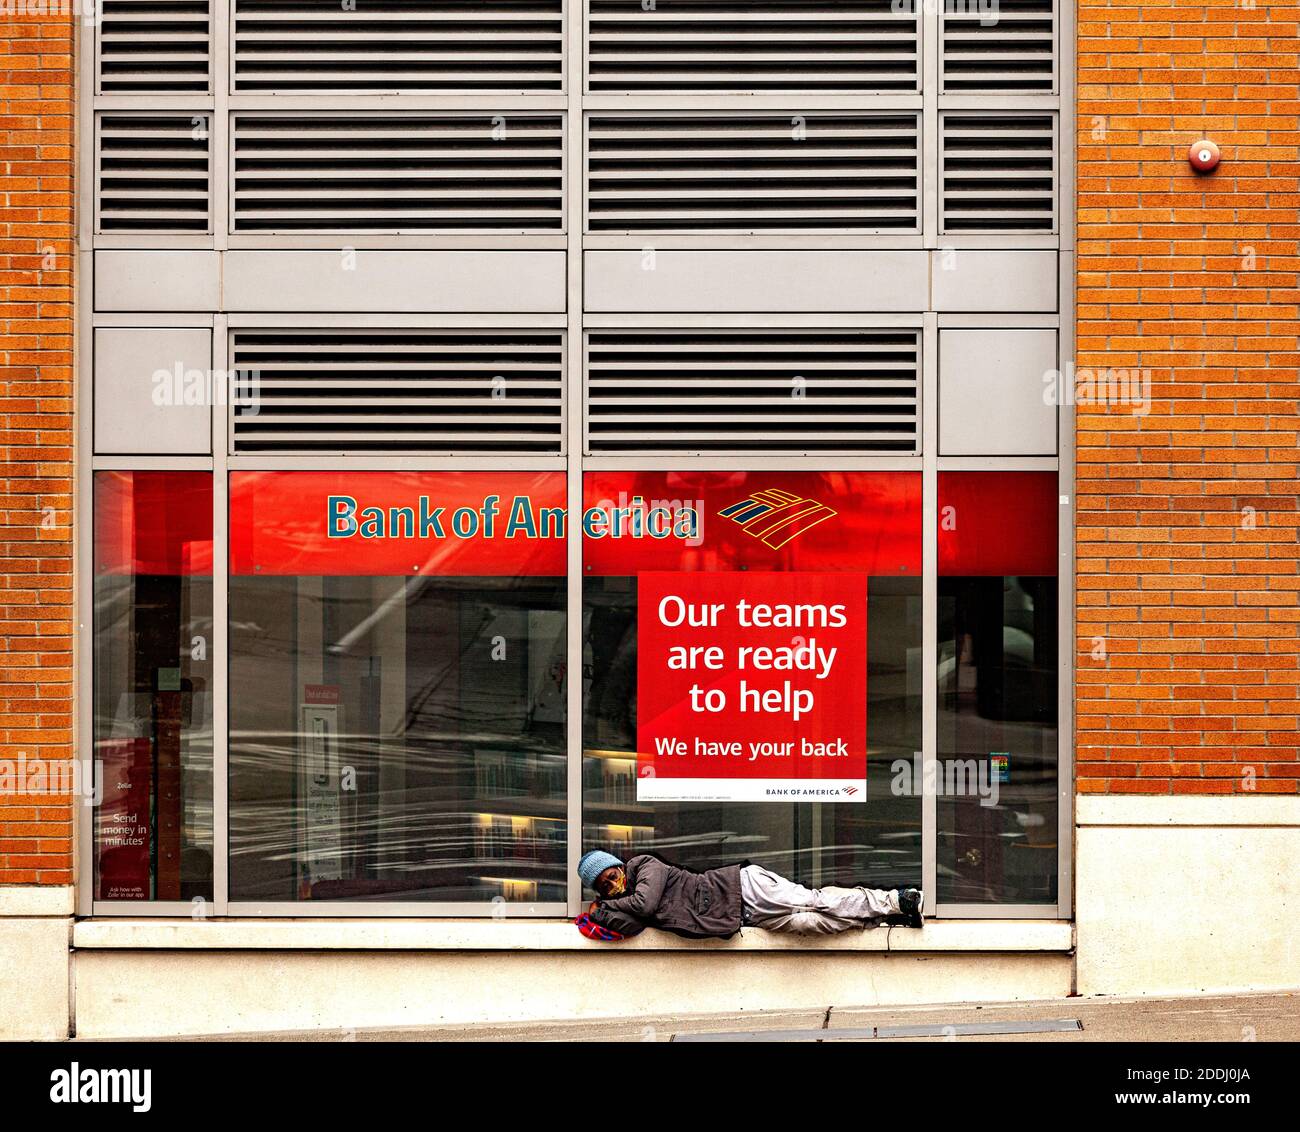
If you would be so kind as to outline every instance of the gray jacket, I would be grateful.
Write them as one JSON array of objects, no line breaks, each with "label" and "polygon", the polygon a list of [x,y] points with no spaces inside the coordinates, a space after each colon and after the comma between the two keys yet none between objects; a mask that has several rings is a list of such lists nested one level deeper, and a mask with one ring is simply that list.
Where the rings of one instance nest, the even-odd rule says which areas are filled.
[{"label": "gray jacket", "polygon": [[611,899],[601,899],[591,917],[595,923],[628,936],[637,934],[646,927],[655,927],[689,938],[730,937],[741,928],[741,909],[740,863],[699,872],[670,864],[653,855],[643,854],[631,858],[625,865],[627,888],[624,895]]}]

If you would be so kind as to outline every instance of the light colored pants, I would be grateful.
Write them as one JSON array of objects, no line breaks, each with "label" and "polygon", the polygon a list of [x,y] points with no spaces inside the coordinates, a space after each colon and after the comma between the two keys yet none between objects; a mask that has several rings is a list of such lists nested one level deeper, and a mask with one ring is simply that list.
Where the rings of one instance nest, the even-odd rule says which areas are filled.
[{"label": "light colored pants", "polygon": [[758,865],[749,865],[741,868],[742,924],[766,930],[830,934],[854,928],[873,926],[882,917],[900,913],[896,890],[880,890],[861,887],[847,888],[832,886],[814,889],[800,885]]}]

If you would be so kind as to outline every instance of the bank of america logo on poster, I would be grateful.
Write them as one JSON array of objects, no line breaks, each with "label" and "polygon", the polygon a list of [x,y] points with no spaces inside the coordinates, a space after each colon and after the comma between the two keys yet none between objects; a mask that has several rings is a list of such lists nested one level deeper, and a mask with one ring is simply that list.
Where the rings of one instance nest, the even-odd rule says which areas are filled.
[{"label": "bank of america logo on poster", "polygon": [[719,512],[720,516],[730,519],[740,525],[745,532],[773,549],[779,549],[801,534],[837,514],[835,510],[810,498],[801,497],[779,489],[763,489]]}]

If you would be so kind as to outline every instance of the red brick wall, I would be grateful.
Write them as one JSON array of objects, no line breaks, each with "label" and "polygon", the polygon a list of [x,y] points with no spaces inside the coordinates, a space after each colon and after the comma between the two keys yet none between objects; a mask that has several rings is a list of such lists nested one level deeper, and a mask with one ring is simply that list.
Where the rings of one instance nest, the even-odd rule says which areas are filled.
[{"label": "red brick wall", "polygon": [[71,569],[73,165],[73,16],[10,16],[0,21],[0,756],[20,793],[0,793],[0,884],[69,884],[72,878],[72,798],[67,794],[25,793],[28,783],[40,785],[41,760],[64,762],[72,757]]},{"label": "red brick wall", "polygon": [[[1275,0],[1080,0],[1078,40],[1078,366],[1150,369],[1153,397],[1149,416],[1134,416],[1129,406],[1078,406],[1078,605],[1077,769],[1080,792],[1184,794],[1295,793],[1300,785],[1297,732],[1300,620],[1297,565],[1298,235],[1297,149],[1300,145],[1297,6]],[[1217,173],[1197,177],[1186,162],[1189,145],[1202,136],[1218,142],[1224,158]]]}]

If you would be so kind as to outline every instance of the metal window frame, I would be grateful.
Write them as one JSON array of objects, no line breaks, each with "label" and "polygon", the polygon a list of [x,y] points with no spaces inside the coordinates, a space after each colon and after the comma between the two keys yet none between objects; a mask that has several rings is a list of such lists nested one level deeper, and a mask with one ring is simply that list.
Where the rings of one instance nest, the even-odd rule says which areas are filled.
[{"label": "metal window frame", "polygon": [[[709,248],[752,250],[757,247],[807,249],[814,241],[830,247],[854,249],[916,247],[923,232],[923,200],[926,164],[926,133],[919,96],[866,96],[849,99],[851,106],[833,107],[824,105],[825,96],[793,100],[768,97],[766,106],[756,105],[757,99],[748,99],[743,109],[750,114],[783,117],[807,114],[858,114],[866,118],[909,115],[915,118],[917,134],[915,173],[918,191],[918,206],[915,227],[895,230],[842,227],[829,227],[810,230],[773,227],[753,233],[712,229],[685,234],[675,229],[593,230],[590,225],[590,125],[593,117],[633,120],[650,115],[658,117],[719,119],[736,114],[735,94],[718,106],[707,98],[625,96],[629,101],[607,110],[592,105],[596,98],[585,98],[581,115],[583,158],[581,169],[581,190],[583,205],[580,231],[586,248],[615,248],[666,247],[665,237],[690,250]],[[887,100],[901,103],[895,107],[884,105]]]},{"label": "metal window frame", "polygon": [[[125,247],[138,247],[142,238],[148,247],[210,247],[214,236],[216,206],[214,196],[216,154],[215,125],[210,111],[201,109],[162,111],[156,112],[141,105],[119,109],[100,109],[93,117],[93,136],[90,140],[94,161],[92,210],[96,246],[112,246],[101,241],[116,242]],[[136,235],[125,232],[102,231],[101,196],[98,189],[102,152],[102,121],[107,116],[143,119],[173,115],[182,116],[188,112],[192,118],[202,115],[209,118],[207,137],[207,170],[208,188],[206,214],[207,230],[184,233],[145,230]]]},{"label": "metal window frame", "polygon": [[[558,451],[553,453],[523,453],[504,457],[470,453],[442,453],[393,450],[389,453],[366,456],[333,457],[298,454],[237,454],[235,447],[235,407],[232,402],[221,414],[214,408],[213,417],[220,415],[225,421],[224,442],[230,468],[260,468],[262,460],[293,461],[282,466],[310,470],[324,460],[336,464],[341,461],[376,460],[396,469],[405,469],[407,460],[469,460],[484,471],[502,469],[502,460],[510,460],[512,468],[522,468],[521,461],[539,470],[550,470],[568,454],[567,426],[570,408],[568,373],[571,342],[564,326],[555,319],[540,325],[537,316],[492,316],[491,320],[471,319],[455,315],[432,316],[413,327],[409,318],[396,319],[386,315],[364,326],[353,316],[316,316],[309,322],[299,322],[297,316],[226,316],[225,344],[228,358],[233,355],[235,334],[238,330],[256,328],[283,330],[313,329],[492,330],[528,332],[553,329],[559,336],[560,363],[558,369],[560,388]],[[214,368],[229,371],[225,359],[219,365],[214,359]]]},{"label": "metal window frame", "polygon": [[[1050,92],[1045,91],[1031,92],[1038,95],[1061,95],[1063,76],[1068,73],[1072,76],[1073,54],[1066,60],[1063,54],[1063,49],[1069,41],[1064,38],[1062,28],[1067,20],[1073,21],[1074,5],[1061,0],[1051,0],[1051,13],[1053,50],[1052,57],[1052,75]],[[949,93],[969,93],[975,97],[984,97],[985,91],[973,91],[971,92],[945,92]],[[941,57],[939,65],[939,78],[941,91],[943,78],[943,62]],[[942,20],[938,45],[942,50]],[[1071,65],[1068,69],[1063,65],[1068,61]]]},{"label": "metal window frame", "polygon": [[269,99],[271,105],[284,106],[286,97],[313,101],[317,106],[326,101],[338,100],[346,105],[360,99],[402,99],[402,105],[410,105],[410,99],[428,98],[444,104],[449,99],[484,99],[495,104],[500,98],[551,98],[563,103],[571,86],[571,53],[568,49],[568,35],[576,0],[562,0],[560,15],[560,72],[558,89],[533,92],[504,88],[499,91],[485,91],[483,87],[447,88],[437,92],[396,87],[391,90],[358,93],[350,88],[321,87],[284,96],[263,92],[239,91],[236,72],[236,30],[238,0],[214,0],[214,7],[221,8],[224,16],[222,32],[227,58],[224,68],[212,68],[225,76],[223,86],[233,99]]},{"label": "metal window frame", "polygon": [[893,90],[826,93],[818,90],[799,87],[783,88],[766,88],[757,95],[742,89],[730,91],[689,92],[681,89],[651,94],[640,92],[592,92],[590,84],[590,62],[589,35],[592,16],[589,0],[566,0],[567,5],[580,5],[581,43],[581,82],[579,88],[586,106],[592,107],[604,98],[611,103],[597,108],[608,109],[629,105],[634,99],[639,108],[650,108],[653,100],[663,100],[680,105],[683,99],[692,99],[699,105],[711,105],[710,100],[716,100],[718,109],[762,108],[761,98],[784,104],[792,100],[803,103],[811,98],[828,99],[835,105],[845,108],[859,108],[864,102],[882,106],[891,98],[916,98],[924,84],[924,42],[921,24],[924,11],[924,0],[914,0],[917,56],[916,85],[912,91]]},{"label": "metal window frame", "polygon": [[[93,604],[92,485],[95,470],[210,470],[214,477],[214,557],[222,563],[228,552],[228,474],[245,469],[305,470],[314,467],[372,470],[566,470],[570,516],[581,514],[584,471],[668,468],[808,470],[902,470],[920,472],[923,484],[923,758],[934,761],[937,736],[937,476],[942,470],[1057,470],[1061,494],[1059,525],[1058,902],[1054,905],[939,904],[935,901],[937,797],[922,793],[922,866],[928,914],[940,917],[1069,919],[1073,914],[1074,718],[1074,414],[1069,404],[1058,407],[1058,457],[940,457],[937,453],[937,331],[948,326],[1057,326],[1061,369],[1074,352],[1074,16],[1070,5],[1056,4],[1056,92],[949,94],[939,89],[939,13],[933,5],[922,14],[919,91],[828,95],[816,92],[625,94],[588,92],[588,0],[565,0],[563,91],[534,94],[239,94],[233,88],[231,0],[212,0],[210,91],[181,95],[101,94],[98,85],[98,32],[79,27],[75,382],[74,555],[74,732],[79,752],[92,752]],[[564,328],[564,428],[567,456],[374,456],[342,458],[230,456],[227,413],[212,412],[213,448],[211,456],[94,456],[90,353],[95,326],[211,325],[214,368],[226,368],[231,328],[252,326],[523,327]],[[591,328],[857,326],[922,328],[921,454],[900,456],[702,455],[698,457],[585,454],[585,332]],[[346,233],[274,235],[230,232],[230,113],[247,110],[299,113],[312,109],[343,112],[558,112],[564,116],[564,231],[539,235]],[[809,233],[784,234],[586,233],[586,121],[590,112],[783,112],[795,111],[909,111],[920,113],[920,232],[911,234]],[[1058,251],[1058,313],[1021,315],[899,314],[586,314],[583,310],[583,256],[590,249],[641,247],[648,243],[663,249],[1013,249]],[[97,312],[93,309],[94,251],[100,249],[337,248],[342,240],[357,248],[564,248],[567,266],[567,307],[560,314],[288,314]],[[939,227],[940,111],[1050,112],[1055,120],[1057,230],[1053,233],[941,234]],[[101,111],[210,114],[211,232],[205,236],[96,233],[97,113]],[[214,916],[317,918],[371,917],[554,916],[579,912],[583,893],[574,873],[582,845],[582,681],[570,680],[568,688],[566,902],[533,905],[427,904],[341,901],[322,904],[228,901],[228,820],[214,818]],[[213,577],[214,663],[214,813],[228,813],[228,577],[223,569]],[[93,901],[93,811],[81,805],[73,828],[77,915],[179,916],[196,914],[189,904]],[[582,559],[580,523],[568,523],[568,671],[582,671]]]},{"label": "metal window frame", "polygon": [[[1074,918],[1075,713],[1073,696],[1076,649],[1075,500],[1075,416],[1073,398],[1058,407],[1058,489],[1060,493],[1058,519],[1058,895],[1057,916],[1063,919]],[[1076,232],[1076,137],[1075,6],[1056,0],[1057,30],[1056,59],[1060,108],[1058,117],[1057,200],[1060,240],[1058,260],[1058,367],[1063,373],[1076,356],[1075,294]]]},{"label": "metal window frame", "polygon": [[304,238],[334,250],[340,246],[373,248],[379,246],[413,248],[412,237],[425,240],[429,247],[450,248],[447,237],[458,237],[463,247],[481,249],[485,239],[512,248],[558,247],[568,239],[564,206],[570,193],[572,170],[566,158],[570,120],[564,111],[527,104],[508,111],[529,118],[556,117],[560,133],[558,152],[561,156],[559,227],[551,229],[425,229],[408,233],[390,228],[366,227],[338,229],[236,230],[236,119],[240,117],[275,119],[314,117],[326,122],[330,116],[353,118],[417,118],[432,116],[471,119],[481,117],[486,111],[443,104],[418,110],[405,103],[385,109],[333,104],[319,98],[312,107],[294,111],[285,109],[281,100],[268,107],[231,107],[223,117],[229,139],[223,161],[225,184],[218,186],[215,171],[210,195],[219,190],[225,202],[227,218],[224,229],[227,239],[241,239],[241,247],[263,247],[275,249],[300,249]]},{"label": "metal window frame", "polygon": [[[924,339],[920,319],[909,316],[883,322],[877,317],[846,314],[832,322],[820,317],[816,322],[795,323],[792,316],[769,316],[762,324],[743,316],[746,321],[710,316],[707,325],[683,320],[684,316],[668,314],[654,320],[642,315],[633,323],[618,318],[596,322],[591,315],[586,317],[580,342],[574,345],[581,351],[581,413],[584,431],[580,451],[588,463],[608,458],[640,463],[660,452],[676,460],[676,466],[696,459],[718,457],[737,461],[735,467],[742,467],[747,460],[762,459],[766,464],[781,455],[798,459],[865,460],[878,469],[882,460],[920,459],[922,434],[920,414],[924,359]],[[595,454],[590,445],[590,337],[593,331],[619,330],[638,331],[695,328],[751,330],[846,329],[914,330],[917,334],[917,425],[912,450],[873,455],[862,449],[835,451],[823,449],[801,453],[791,449],[765,453],[739,448],[729,449],[717,447],[697,452],[689,449],[670,450],[660,447],[641,455],[607,452]]]},{"label": "metal window frame", "polygon": [[[1059,247],[1062,209],[1060,169],[1061,159],[1061,112],[1058,107],[1030,108],[1020,105],[1013,107],[987,107],[971,108],[944,104],[939,111],[937,128],[939,135],[936,156],[938,166],[935,184],[939,205],[939,227],[946,243],[956,246],[963,237],[980,236],[991,246],[1019,250],[1027,246],[1043,246]],[[1051,144],[1053,193],[1051,227],[1046,231],[1034,229],[1008,229],[997,232],[980,233],[955,231],[950,232],[943,229],[943,184],[946,174],[943,129],[949,117],[975,121],[1016,113],[1045,115],[1049,120],[1052,132]],[[1036,237],[1038,242],[1033,245],[1027,245],[1024,241]]]},{"label": "metal window frame", "polygon": [[[208,39],[210,50],[208,59],[206,91],[160,97],[191,98],[211,97],[215,83],[216,65],[217,8],[220,4],[214,0],[207,0],[208,8]],[[82,73],[91,76],[91,81],[85,84],[97,95],[105,94],[103,87],[101,36],[97,30],[95,35],[86,37],[93,39],[90,63],[91,70]],[[121,97],[137,97],[150,100],[154,95],[146,94],[126,94]],[[101,17],[100,27],[102,27],[102,9],[99,13]],[[84,21],[78,21],[84,27]]]}]

